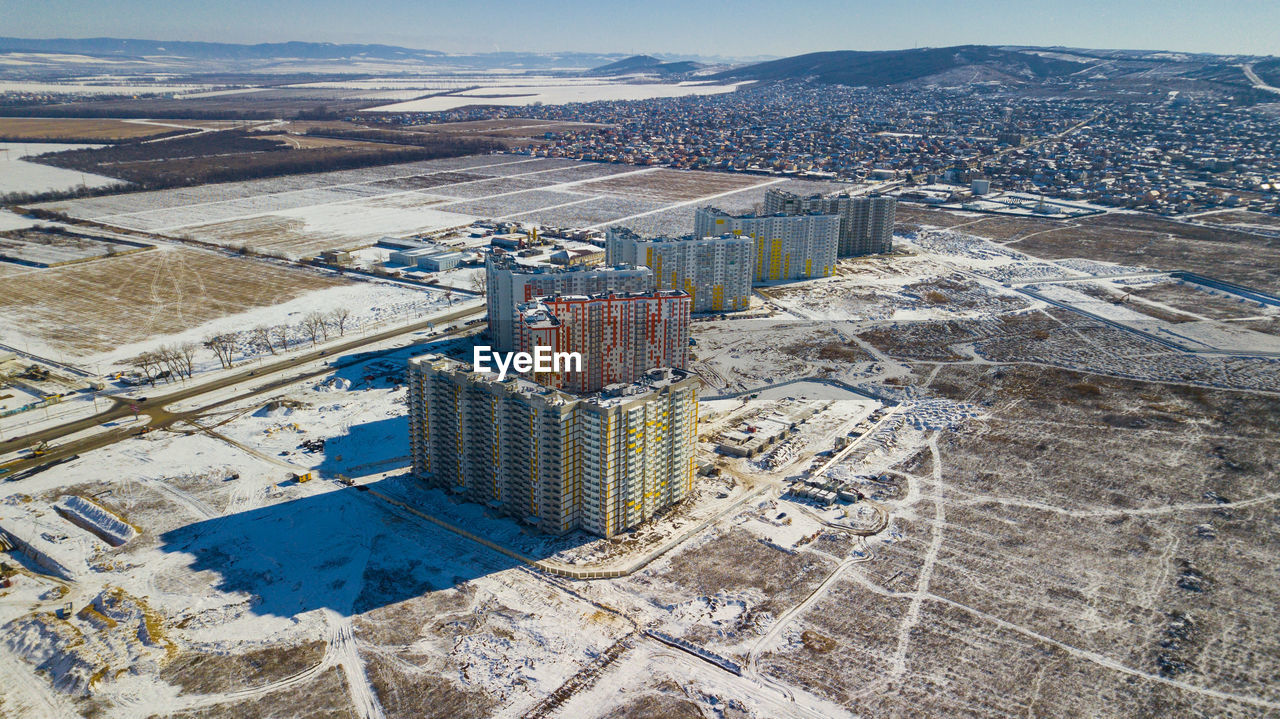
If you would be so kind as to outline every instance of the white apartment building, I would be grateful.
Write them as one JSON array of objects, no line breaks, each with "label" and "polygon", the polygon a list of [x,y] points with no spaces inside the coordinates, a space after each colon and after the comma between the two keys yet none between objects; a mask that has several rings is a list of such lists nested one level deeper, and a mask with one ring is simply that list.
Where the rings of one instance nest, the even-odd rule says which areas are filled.
[{"label": "white apartment building", "polygon": [[834,272],[839,237],[841,217],[833,214],[780,215],[731,215],[719,209],[707,207],[695,211],[695,236],[710,237],[728,234],[752,238],[754,245],[755,257],[753,279],[755,283],[828,277]]},{"label": "white apartment building", "polygon": [[591,295],[609,292],[625,293],[650,291],[654,289],[653,272],[647,267],[615,266],[606,267],[526,265],[516,262],[508,255],[489,255],[486,261],[486,296],[489,329],[494,349],[502,351],[512,351],[515,347],[515,327],[518,306],[540,297],[558,295]]},{"label": "white apartment building", "polygon": [[606,263],[645,266],[652,269],[658,289],[683,291],[692,296],[692,312],[714,312],[744,310],[749,307],[755,265],[753,239],[729,234],[712,237],[687,236],[643,238],[628,228],[615,227],[608,229],[606,243]]}]

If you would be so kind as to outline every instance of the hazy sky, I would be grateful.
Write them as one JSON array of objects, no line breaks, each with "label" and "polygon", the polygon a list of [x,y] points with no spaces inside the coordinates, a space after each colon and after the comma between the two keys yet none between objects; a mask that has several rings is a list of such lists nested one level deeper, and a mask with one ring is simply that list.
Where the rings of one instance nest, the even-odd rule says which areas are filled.
[{"label": "hazy sky", "polygon": [[552,50],[681,53],[730,56],[785,55],[833,49],[887,49],[964,44],[1018,44],[1262,54],[1280,54],[1280,0],[1077,0],[1057,2],[1034,0],[793,0],[638,0],[539,0],[535,2],[484,0],[309,0],[0,0],[0,35],[27,37],[115,37],[255,43],[291,40],[378,43],[451,51]]}]

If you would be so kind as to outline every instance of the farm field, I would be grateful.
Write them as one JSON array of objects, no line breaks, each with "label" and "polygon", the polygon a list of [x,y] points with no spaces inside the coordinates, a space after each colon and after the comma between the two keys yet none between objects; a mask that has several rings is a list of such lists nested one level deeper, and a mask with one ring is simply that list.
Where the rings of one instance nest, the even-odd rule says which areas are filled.
[{"label": "farm field", "polygon": [[542,139],[546,132],[558,133],[606,128],[610,126],[595,123],[571,122],[525,118],[506,118],[485,120],[453,122],[423,125],[408,125],[396,127],[399,131],[424,133],[445,132],[454,134],[479,135],[512,139]]},{"label": "farm field", "polygon": [[123,96],[196,92],[213,89],[212,85],[196,84],[156,84],[117,82],[43,82],[0,80],[0,92],[17,92],[83,95]]},{"label": "farm field", "polygon": [[471,105],[499,105],[516,106],[621,100],[633,100],[694,95],[722,94],[736,89],[736,85],[687,82],[675,83],[636,83],[598,78],[564,78],[524,76],[517,78],[478,77],[474,82],[480,87],[469,87],[452,93],[365,108],[372,112],[422,112],[443,111]]},{"label": "farm field", "polygon": [[40,228],[0,231],[0,258],[27,264],[53,266],[89,260],[102,257],[139,251],[148,247],[119,242],[106,238],[76,233],[51,231]]},{"label": "farm field", "polygon": [[93,147],[97,145],[21,142],[9,143],[0,141],[0,196],[12,193],[36,193],[69,189],[79,186],[98,187],[117,184],[121,184],[121,180],[103,175],[49,166],[30,161],[26,158],[45,153]]},{"label": "farm field", "polygon": [[591,183],[588,188],[612,194],[664,201],[684,201],[752,187],[762,183],[762,177],[721,173],[694,173],[663,169],[656,169],[643,175],[633,174],[617,178],[609,178]]},{"label": "farm field", "polygon": [[67,140],[86,141],[112,141],[151,137],[172,132],[178,128],[155,124],[113,119],[70,119],[0,118],[0,138],[11,141],[63,141]]},{"label": "farm field", "polygon": [[104,173],[135,183],[144,188],[160,188],[232,181],[260,177],[271,177],[339,168],[382,165],[434,158],[459,156],[502,148],[499,143],[477,139],[460,140],[444,135],[423,138],[419,145],[362,142],[345,139],[328,139],[232,130],[188,134],[155,142],[121,144],[98,148],[68,148],[49,150],[36,162],[77,172]]},{"label": "farm field", "polygon": [[466,225],[478,218],[508,218],[557,226],[604,227],[617,222],[633,222],[650,234],[691,230],[693,208],[702,200],[731,209],[748,209],[762,201],[765,187],[811,187],[820,183],[799,183],[761,176],[681,171],[499,154],[424,161],[379,167],[44,203],[38,207],[124,229],[189,238],[235,248],[243,246],[286,258],[308,257],[327,249],[348,249],[370,245],[385,235],[402,236]]},{"label": "farm field", "polygon": [[0,297],[0,313],[7,319],[0,331],[0,342],[47,350],[69,358],[85,358],[113,350],[126,355],[129,346],[154,337],[187,332],[213,320],[284,302],[311,292],[345,285],[346,281],[316,273],[184,247],[163,246],[152,251],[53,269],[33,269],[12,275]]}]

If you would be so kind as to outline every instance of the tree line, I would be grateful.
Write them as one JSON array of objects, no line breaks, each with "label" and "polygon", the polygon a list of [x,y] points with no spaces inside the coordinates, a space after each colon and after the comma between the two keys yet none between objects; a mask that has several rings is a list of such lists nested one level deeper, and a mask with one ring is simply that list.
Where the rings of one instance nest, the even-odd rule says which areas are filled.
[{"label": "tree line", "polygon": [[[236,332],[208,334],[201,342],[188,342],[164,345],[155,350],[144,352],[131,360],[129,365],[153,387],[159,380],[172,381],[176,379],[191,378],[195,370],[195,361],[200,350],[206,350],[216,358],[223,369],[233,368],[236,350],[242,346],[243,334]],[[343,337],[353,321],[351,310],[344,307],[325,312],[313,311],[304,316],[296,328],[286,324],[274,325],[259,325],[248,331],[249,346],[254,354],[268,352],[272,355],[289,350],[292,344],[309,341],[312,348],[334,336]]]}]

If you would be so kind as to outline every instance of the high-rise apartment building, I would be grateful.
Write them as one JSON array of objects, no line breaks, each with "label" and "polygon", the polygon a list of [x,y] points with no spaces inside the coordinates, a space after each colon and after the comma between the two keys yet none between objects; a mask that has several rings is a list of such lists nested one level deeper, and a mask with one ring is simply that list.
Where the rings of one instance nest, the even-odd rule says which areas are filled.
[{"label": "high-rise apartment building", "polygon": [[518,307],[516,325],[516,350],[533,354],[535,347],[547,347],[553,352],[576,352],[582,357],[581,371],[553,373],[535,376],[535,381],[570,392],[581,393],[596,392],[608,385],[638,381],[650,369],[664,367],[683,369],[687,367],[689,351],[690,296],[674,289],[642,293],[610,293],[595,295],[562,295],[542,298]]},{"label": "high-rise apartment building", "polygon": [[579,528],[607,538],[633,527],[687,496],[693,487],[697,415],[697,379],[683,370],[666,368],[647,371],[640,381],[626,385],[612,385],[593,395],[575,396],[517,377],[498,382],[496,375],[475,373],[463,364],[436,354],[410,359],[408,376],[411,449],[415,474],[429,484],[489,506],[550,533],[560,534]]},{"label": "high-rise apartment building", "polygon": [[841,222],[840,216],[835,214],[771,215],[731,215],[717,208],[699,208],[695,213],[695,235],[699,237],[719,236],[726,234],[749,237],[754,241],[755,257],[753,279],[756,283],[786,280],[795,280],[829,276],[834,272]]},{"label": "high-rise apartment building", "polygon": [[842,218],[837,253],[840,258],[892,252],[892,238],[896,216],[896,198],[885,196],[852,196],[848,194],[803,196],[780,190],[771,189],[766,191],[764,210],[768,214],[787,214],[801,215],[813,213],[837,214]]},{"label": "high-rise apartment building", "polygon": [[652,269],[658,289],[681,290],[692,296],[692,312],[716,312],[748,309],[755,263],[752,238],[730,234],[713,237],[696,236],[643,238],[628,228],[614,227],[608,230],[606,242],[606,263],[645,266]]},{"label": "high-rise apartment building", "polygon": [[490,255],[486,261],[486,278],[488,325],[494,349],[502,351],[512,351],[515,347],[516,307],[539,297],[558,295],[591,295],[612,292],[623,293],[646,292],[654,289],[653,272],[647,267],[618,266],[614,267],[557,267],[542,265],[535,266],[518,263],[508,255]]}]

